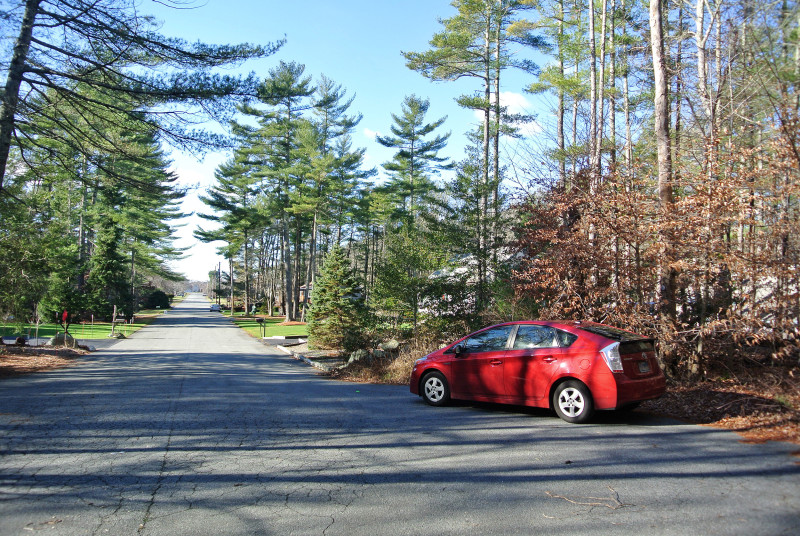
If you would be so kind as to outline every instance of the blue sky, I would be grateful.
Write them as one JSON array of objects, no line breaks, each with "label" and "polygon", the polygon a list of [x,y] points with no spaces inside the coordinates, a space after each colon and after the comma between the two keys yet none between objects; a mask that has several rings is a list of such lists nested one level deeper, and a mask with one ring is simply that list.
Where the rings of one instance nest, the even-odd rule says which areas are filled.
[{"label": "blue sky", "polygon": [[[298,0],[294,2],[265,0],[199,0],[193,9],[170,9],[150,0],[142,3],[141,9],[163,22],[162,33],[169,36],[220,44],[245,42],[265,44],[285,37],[288,41],[275,55],[248,63],[238,69],[244,72],[254,71],[262,78],[281,60],[304,64],[308,75],[317,79],[322,73],[345,88],[350,96],[356,95],[351,110],[364,115],[354,137],[354,146],[367,148],[366,166],[380,169],[380,164],[391,159],[393,153],[374,142],[375,133],[387,134],[392,121],[391,114],[399,112],[402,99],[411,93],[430,100],[429,121],[449,116],[441,131],[452,133],[446,155],[456,160],[461,160],[465,143],[464,133],[480,123],[474,113],[458,107],[453,100],[457,95],[478,89],[478,81],[468,80],[451,83],[434,83],[406,67],[400,51],[421,51],[427,49],[430,38],[442,28],[437,19],[451,17],[455,12],[448,0]],[[198,223],[207,227],[209,223],[192,216],[179,231],[179,247],[191,246],[186,259],[173,266],[190,279],[204,280],[220,259],[215,251],[218,244],[199,244],[190,236]],[[213,184],[214,168],[229,155],[211,153],[200,162],[188,155],[173,153],[174,167],[183,185],[198,185],[201,190]],[[513,80],[504,89],[509,92],[504,98],[530,112],[533,99],[522,92],[522,85],[531,81],[520,77],[516,87]],[[183,209],[187,212],[204,211],[205,206],[198,202],[196,190],[184,202]]]}]

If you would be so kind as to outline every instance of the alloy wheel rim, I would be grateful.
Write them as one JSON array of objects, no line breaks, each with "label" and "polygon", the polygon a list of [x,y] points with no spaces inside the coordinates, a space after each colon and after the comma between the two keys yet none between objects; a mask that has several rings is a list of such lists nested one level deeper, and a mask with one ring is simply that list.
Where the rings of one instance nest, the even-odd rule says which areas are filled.
[{"label": "alloy wheel rim", "polygon": [[576,417],[583,412],[585,405],[584,399],[581,393],[577,389],[569,387],[563,390],[559,397],[559,407],[564,414],[570,417]]},{"label": "alloy wheel rim", "polygon": [[425,384],[425,389],[426,395],[429,400],[435,401],[439,401],[443,396],[444,391],[444,387],[441,381],[436,378],[432,378],[427,380]]}]

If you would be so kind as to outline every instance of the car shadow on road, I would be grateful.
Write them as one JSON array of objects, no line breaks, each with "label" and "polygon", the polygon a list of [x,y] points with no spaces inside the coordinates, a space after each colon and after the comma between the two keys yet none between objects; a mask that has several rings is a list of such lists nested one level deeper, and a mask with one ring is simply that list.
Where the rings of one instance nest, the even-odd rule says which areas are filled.
[{"label": "car shadow on road", "polygon": [[[596,411],[593,416],[587,424],[604,425],[616,425],[623,426],[627,425],[660,427],[665,426],[675,426],[679,421],[652,413],[636,409],[638,410],[622,410],[618,411],[608,410]],[[501,413],[524,415],[534,418],[549,419],[559,419],[553,410],[533,407],[482,402],[454,400],[449,403],[455,407],[471,408],[489,413]],[[425,403],[420,400],[421,405]]]}]

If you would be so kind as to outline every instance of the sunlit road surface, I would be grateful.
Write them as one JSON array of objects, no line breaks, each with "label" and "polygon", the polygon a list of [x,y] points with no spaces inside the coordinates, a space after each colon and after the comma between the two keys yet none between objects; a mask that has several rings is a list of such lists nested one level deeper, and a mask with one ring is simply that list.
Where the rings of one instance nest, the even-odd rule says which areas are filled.
[{"label": "sunlit road surface", "polygon": [[218,313],[210,313],[206,299],[194,294],[155,323],[109,349],[92,354],[81,366],[0,381],[0,535],[42,533],[74,535],[322,534],[329,535],[422,534],[729,534],[760,535],[797,534],[800,520],[800,457],[793,455],[800,447],[784,443],[746,444],[734,433],[636,414],[625,417],[602,412],[592,425],[569,425],[545,411],[489,405],[460,404],[443,408],[428,407],[405,387],[344,383],[319,377],[312,368],[255,341]]}]

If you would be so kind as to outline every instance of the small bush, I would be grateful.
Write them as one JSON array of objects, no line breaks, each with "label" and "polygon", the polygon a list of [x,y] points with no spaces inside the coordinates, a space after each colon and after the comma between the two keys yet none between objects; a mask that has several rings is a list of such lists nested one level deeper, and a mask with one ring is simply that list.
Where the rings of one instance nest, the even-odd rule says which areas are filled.
[{"label": "small bush", "polygon": [[169,296],[164,292],[160,290],[155,290],[145,296],[142,303],[145,309],[166,309],[170,308]]}]

